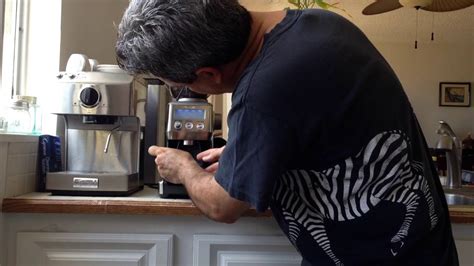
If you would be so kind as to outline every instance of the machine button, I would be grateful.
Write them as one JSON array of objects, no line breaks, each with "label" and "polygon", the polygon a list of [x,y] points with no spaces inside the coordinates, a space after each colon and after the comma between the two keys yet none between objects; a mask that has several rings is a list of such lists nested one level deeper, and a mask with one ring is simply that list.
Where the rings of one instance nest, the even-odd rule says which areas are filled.
[{"label": "machine button", "polygon": [[100,99],[100,95],[98,91],[94,88],[90,87],[85,87],[80,93],[80,100],[82,104],[86,107],[93,107],[97,105],[99,103]]},{"label": "machine button", "polygon": [[196,126],[197,129],[202,130],[206,127],[205,126],[204,123],[198,123]]},{"label": "machine button", "polygon": [[186,122],[185,126],[186,130],[187,128],[188,130],[193,128],[194,126],[192,122]]},{"label": "machine button", "polygon": [[182,124],[181,121],[175,121],[174,124],[174,128],[178,130],[182,128]]},{"label": "machine button", "polygon": [[69,75],[70,80],[71,79],[73,79],[77,76],[73,74]]},{"label": "machine button", "polygon": [[60,74],[56,76],[58,79],[62,79],[64,77],[62,76],[64,75]]}]

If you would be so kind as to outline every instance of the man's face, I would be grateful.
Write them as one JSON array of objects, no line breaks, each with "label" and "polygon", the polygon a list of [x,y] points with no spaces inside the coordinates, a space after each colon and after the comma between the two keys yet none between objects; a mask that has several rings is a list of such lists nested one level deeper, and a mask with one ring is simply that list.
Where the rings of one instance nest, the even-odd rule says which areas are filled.
[{"label": "man's face", "polygon": [[203,94],[221,94],[226,92],[225,90],[221,89],[221,87],[216,84],[212,82],[195,81],[192,83],[179,83],[175,82],[162,78],[160,78],[164,83],[171,87],[187,87],[191,89],[192,91]]},{"label": "man's face", "polygon": [[171,87],[188,87],[193,91],[198,93],[211,95],[214,94],[220,94],[228,92],[232,92],[232,90],[223,85],[221,72],[216,69],[207,68],[212,70],[204,71],[197,71],[197,79],[191,83],[181,83],[172,81],[164,78],[160,78],[164,83]]}]

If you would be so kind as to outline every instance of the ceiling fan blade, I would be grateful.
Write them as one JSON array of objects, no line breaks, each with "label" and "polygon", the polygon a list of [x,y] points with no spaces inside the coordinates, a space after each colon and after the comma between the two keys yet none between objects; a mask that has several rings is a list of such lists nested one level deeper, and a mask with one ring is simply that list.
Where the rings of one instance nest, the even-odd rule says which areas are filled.
[{"label": "ceiling fan blade", "polygon": [[[402,7],[398,0],[375,0],[377,1],[373,3],[364,8],[362,12],[365,15],[372,15],[379,14],[395,10]],[[472,1],[470,0],[465,0],[468,1]]]},{"label": "ceiling fan blade", "polygon": [[423,11],[424,10],[435,12],[441,12],[452,11],[461,9],[469,7],[473,5],[474,5],[474,0],[450,0],[452,1],[446,0],[433,0],[432,4],[426,7],[422,7]]}]

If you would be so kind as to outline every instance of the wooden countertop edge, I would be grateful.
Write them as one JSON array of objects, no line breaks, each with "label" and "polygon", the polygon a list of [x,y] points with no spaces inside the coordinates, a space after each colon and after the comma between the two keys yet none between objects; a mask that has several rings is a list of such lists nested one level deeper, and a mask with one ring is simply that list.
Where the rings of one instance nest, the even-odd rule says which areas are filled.
[{"label": "wooden countertop edge", "polygon": [[[41,199],[5,198],[2,205],[2,212],[7,213],[53,213],[76,214],[111,214],[134,215],[154,215],[197,216],[204,215],[195,206],[192,202],[134,201],[102,200],[63,200]],[[474,208],[458,206],[450,206],[450,217],[452,223],[474,223]],[[263,213],[258,213],[252,209],[243,214],[247,217],[272,217],[271,211],[267,211]]]},{"label": "wooden countertop edge", "polygon": [[[136,215],[166,215],[189,216],[198,216],[203,215],[195,205],[191,202],[173,202],[133,201],[103,200],[61,200],[39,199],[4,198],[1,211],[5,213],[57,213],[80,214],[113,214]],[[243,214],[247,217],[272,217],[271,212],[267,211],[263,213],[258,213],[252,209]]]},{"label": "wooden countertop edge", "polygon": [[449,207],[450,217],[451,222],[454,223],[470,224],[474,224],[474,208],[469,211],[465,211],[466,208],[461,208],[464,210],[458,210],[457,206],[452,206],[454,207]]}]

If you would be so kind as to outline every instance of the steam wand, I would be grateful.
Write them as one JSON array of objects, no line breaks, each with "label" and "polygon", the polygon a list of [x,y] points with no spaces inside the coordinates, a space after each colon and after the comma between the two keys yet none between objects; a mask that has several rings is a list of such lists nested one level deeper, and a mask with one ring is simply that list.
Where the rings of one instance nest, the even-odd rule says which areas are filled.
[{"label": "steam wand", "polygon": [[111,137],[114,131],[115,131],[120,128],[121,125],[117,125],[119,126],[114,127],[110,132],[107,137],[106,142],[104,149],[104,153],[107,153],[108,151],[109,146]]}]

